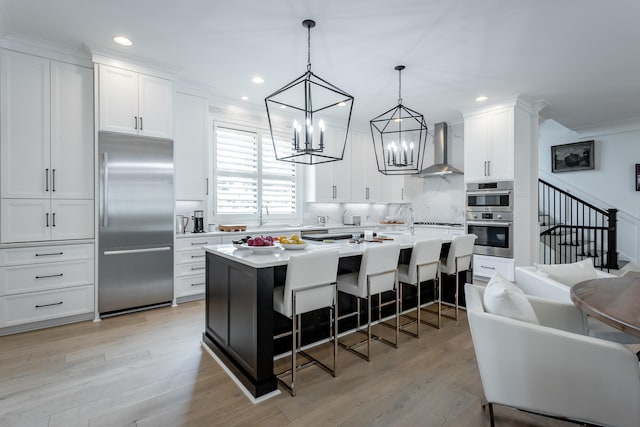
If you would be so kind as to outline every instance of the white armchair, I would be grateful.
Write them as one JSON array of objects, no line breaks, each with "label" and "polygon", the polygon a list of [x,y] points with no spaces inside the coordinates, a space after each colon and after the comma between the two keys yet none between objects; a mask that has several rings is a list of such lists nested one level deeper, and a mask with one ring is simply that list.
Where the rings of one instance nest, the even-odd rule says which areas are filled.
[{"label": "white armchair", "polygon": [[582,335],[582,316],[575,306],[527,296],[538,318],[540,325],[487,313],[483,303],[484,288],[466,283],[465,288],[468,319],[485,396],[489,407],[492,427],[494,423],[493,404],[504,405],[540,414],[607,426],[626,427],[640,427],[640,371],[636,355],[623,345]]}]

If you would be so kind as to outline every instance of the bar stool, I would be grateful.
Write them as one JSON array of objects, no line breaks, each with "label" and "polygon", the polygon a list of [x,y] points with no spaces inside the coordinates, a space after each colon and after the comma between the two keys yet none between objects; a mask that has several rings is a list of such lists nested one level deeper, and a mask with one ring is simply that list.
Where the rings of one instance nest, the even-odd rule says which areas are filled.
[{"label": "bar stool", "polygon": [[[337,302],[336,281],[339,255],[338,251],[323,251],[291,255],[288,262],[284,286],[274,287],[273,298],[274,310],[292,320],[292,330],[279,335],[273,339],[292,334],[291,368],[276,375],[278,381],[292,396],[296,395],[295,383],[297,369],[313,364],[317,365],[335,377],[337,369],[336,357],[337,353]],[[333,370],[301,349],[301,314],[325,307],[329,307],[331,311],[330,335],[333,339]],[[299,353],[310,361],[298,367],[297,359]],[[281,379],[291,371],[291,386]]]},{"label": "bar stool", "polygon": [[463,235],[453,236],[447,258],[441,261],[440,268],[442,274],[451,275],[455,275],[456,280],[455,299],[455,316],[443,314],[442,315],[457,321],[459,308],[458,300],[459,288],[459,273],[465,271],[471,271],[471,263],[474,243],[477,238],[476,234],[467,234]]},{"label": "bar stool", "polygon": [[[370,348],[372,337],[397,349],[399,325],[399,298],[397,268],[401,245],[388,243],[370,243],[364,249],[360,266],[359,272],[350,273],[338,275],[337,282],[338,290],[345,293],[356,297],[357,305],[357,312],[339,316],[338,320],[357,315],[357,321],[356,332],[365,334],[364,330],[360,328],[360,299],[367,299],[367,339],[349,346],[339,342],[340,346],[366,360],[370,361]],[[378,293],[378,318],[380,319],[382,307],[395,303],[395,342],[392,342],[372,333],[371,296]],[[382,304],[380,293],[395,290],[395,299]],[[367,350],[366,354],[355,349],[355,347],[367,343]]]},{"label": "bar stool", "polygon": [[[417,287],[416,320],[416,334],[404,329],[408,326],[413,324],[413,321],[401,326],[400,331],[419,338],[420,336],[420,322],[436,327],[440,330],[441,320],[440,275],[439,267],[442,244],[442,239],[433,239],[431,240],[423,240],[415,242],[410,257],[409,264],[398,264],[398,279],[400,283],[400,311],[402,314],[402,283]],[[437,299],[421,305],[421,291],[420,283],[432,280],[434,280]],[[421,319],[421,308],[434,303],[438,303],[437,318],[437,326]]]}]

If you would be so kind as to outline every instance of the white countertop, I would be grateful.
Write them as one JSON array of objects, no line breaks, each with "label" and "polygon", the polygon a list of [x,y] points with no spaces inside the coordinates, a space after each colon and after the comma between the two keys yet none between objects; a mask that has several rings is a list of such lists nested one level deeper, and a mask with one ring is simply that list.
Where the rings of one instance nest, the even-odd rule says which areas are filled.
[{"label": "white countertop", "polygon": [[[415,239],[407,233],[383,233],[394,239],[382,242],[364,242],[359,244],[351,243],[347,240],[338,240],[333,243],[313,242],[309,241],[305,249],[301,250],[286,250],[277,245],[271,252],[254,254],[250,249],[239,249],[230,244],[203,246],[206,251],[217,255],[246,265],[255,268],[263,268],[282,265],[286,265],[291,255],[308,252],[326,250],[338,250],[341,257],[362,255],[363,250],[367,247],[395,243],[399,244],[404,249],[413,247]],[[450,241],[450,239],[443,238],[443,241]],[[422,235],[419,239],[426,239]]]}]

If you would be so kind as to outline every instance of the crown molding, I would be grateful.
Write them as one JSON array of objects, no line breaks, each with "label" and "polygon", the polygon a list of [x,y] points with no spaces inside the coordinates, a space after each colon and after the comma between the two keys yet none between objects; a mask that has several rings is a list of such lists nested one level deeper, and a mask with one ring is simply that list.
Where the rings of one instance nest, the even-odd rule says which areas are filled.
[{"label": "crown molding", "polygon": [[630,132],[640,131],[640,117],[638,118],[634,118],[609,122],[591,126],[588,126],[571,129],[581,137],[597,137],[607,135]]},{"label": "crown molding", "polygon": [[458,110],[462,113],[463,118],[479,114],[498,110],[511,107],[518,107],[530,114],[537,114],[544,108],[550,104],[544,100],[538,100],[532,101],[526,95],[517,94],[496,101],[488,105],[479,106],[462,110]]},{"label": "crown molding", "polygon": [[107,65],[164,78],[175,81],[182,69],[171,65],[121,52],[116,50],[88,44],[84,44],[91,55],[91,60],[95,63]]},{"label": "crown molding", "polygon": [[88,51],[84,49],[77,48],[73,48],[69,46],[37,38],[15,33],[6,36],[0,39],[0,47],[7,49],[29,54],[59,61],[92,68],[93,64]]}]

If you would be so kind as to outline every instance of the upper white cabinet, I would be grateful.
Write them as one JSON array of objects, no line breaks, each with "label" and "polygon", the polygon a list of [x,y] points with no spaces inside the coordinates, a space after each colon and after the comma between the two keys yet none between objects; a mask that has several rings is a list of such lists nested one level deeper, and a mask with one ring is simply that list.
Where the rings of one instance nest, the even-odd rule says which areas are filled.
[{"label": "upper white cabinet", "polygon": [[173,126],[173,81],[111,66],[99,64],[99,118],[101,130],[147,136],[166,138],[173,138],[174,133]]},{"label": "upper white cabinet", "polygon": [[381,187],[381,201],[387,203],[410,203],[411,201],[408,191],[406,191],[404,176],[402,175],[386,175],[381,177],[380,183]]},{"label": "upper white cabinet", "polygon": [[[0,126],[1,198],[1,242],[11,242],[93,237],[93,75],[91,69],[3,49],[0,53]],[[67,203],[74,205],[72,212],[65,208]]]},{"label": "upper white cabinet", "polygon": [[176,93],[176,109],[174,155],[175,185],[176,200],[206,200],[208,191],[207,164],[207,99],[182,93]]},{"label": "upper white cabinet", "polygon": [[363,132],[354,131],[351,135],[352,152],[351,167],[352,165],[351,180],[351,201],[357,203],[375,203],[381,200],[380,182],[382,175],[378,170],[371,135]]},{"label": "upper white cabinet", "polygon": [[[344,156],[342,160],[306,167],[307,176],[306,185],[307,183],[306,202],[351,202],[351,144],[348,142],[345,148]],[[327,140],[340,140],[343,136],[343,131],[327,126],[326,130]]]},{"label": "upper white cabinet", "polygon": [[464,161],[465,181],[481,181],[514,180],[514,145],[515,141],[514,124],[514,107],[507,107],[478,113],[465,117],[464,126]]}]

